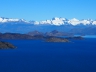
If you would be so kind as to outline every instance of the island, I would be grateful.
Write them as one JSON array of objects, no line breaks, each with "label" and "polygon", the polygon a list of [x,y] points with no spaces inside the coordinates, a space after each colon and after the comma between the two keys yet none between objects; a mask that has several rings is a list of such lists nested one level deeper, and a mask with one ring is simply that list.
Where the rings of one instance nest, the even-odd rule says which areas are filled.
[{"label": "island", "polygon": [[8,42],[6,42],[0,41],[0,49],[15,49],[16,47],[12,44]]},{"label": "island", "polygon": [[49,37],[44,39],[46,40],[44,41],[49,42],[71,42],[67,39],[58,37]]}]

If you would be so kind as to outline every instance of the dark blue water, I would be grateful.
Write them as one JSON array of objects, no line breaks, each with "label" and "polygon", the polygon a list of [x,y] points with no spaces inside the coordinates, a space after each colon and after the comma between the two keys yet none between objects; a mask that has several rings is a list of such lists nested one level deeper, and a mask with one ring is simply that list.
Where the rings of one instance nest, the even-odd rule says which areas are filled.
[{"label": "dark blue water", "polygon": [[9,42],[13,44],[18,47],[17,49],[9,50],[0,50],[0,72],[96,72],[96,38],[87,38],[83,40],[76,40],[72,41],[75,43],[49,43],[36,40],[35,41],[33,40],[3,40]]}]

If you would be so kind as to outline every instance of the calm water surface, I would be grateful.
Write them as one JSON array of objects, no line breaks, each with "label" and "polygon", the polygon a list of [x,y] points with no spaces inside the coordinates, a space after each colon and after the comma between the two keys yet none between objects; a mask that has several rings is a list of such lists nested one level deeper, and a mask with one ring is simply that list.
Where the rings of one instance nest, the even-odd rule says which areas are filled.
[{"label": "calm water surface", "polygon": [[74,40],[70,43],[49,43],[37,40],[3,40],[11,43],[18,47],[17,49],[9,50],[0,50],[0,72],[96,72],[96,38],[87,38],[83,40]]}]

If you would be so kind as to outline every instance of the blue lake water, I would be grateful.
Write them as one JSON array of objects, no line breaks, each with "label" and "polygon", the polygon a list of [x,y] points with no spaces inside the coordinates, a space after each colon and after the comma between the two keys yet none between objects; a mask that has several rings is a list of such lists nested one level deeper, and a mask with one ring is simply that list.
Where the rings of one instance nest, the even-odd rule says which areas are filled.
[{"label": "blue lake water", "polygon": [[82,36],[85,38],[96,38],[96,35],[84,35],[86,36]]},{"label": "blue lake water", "polygon": [[73,40],[72,42],[68,43],[49,43],[37,40],[3,40],[11,43],[18,47],[17,49],[1,50],[0,51],[0,72],[96,72],[96,38],[86,38],[83,40]]}]

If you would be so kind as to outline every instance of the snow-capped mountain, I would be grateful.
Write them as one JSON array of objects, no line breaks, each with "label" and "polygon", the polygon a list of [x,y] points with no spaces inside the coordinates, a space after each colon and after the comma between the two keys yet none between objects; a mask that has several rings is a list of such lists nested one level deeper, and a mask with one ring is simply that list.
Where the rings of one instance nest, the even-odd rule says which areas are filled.
[{"label": "snow-capped mountain", "polygon": [[48,20],[37,22],[39,21],[35,21],[32,23],[36,25],[45,24],[56,25],[60,26],[61,25],[67,25],[65,24],[70,25],[80,25],[78,24],[87,25],[96,25],[96,21],[91,19],[85,19],[79,20],[75,18],[71,19],[62,18],[60,17],[61,18],[56,17],[54,18],[50,19],[52,20]]},{"label": "snow-capped mountain", "polygon": [[91,35],[89,34],[93,35],[96,35],[96,20],[88,19],[84,19],[80,20],[75,18],[71,19],[61,18],[55,17],[51,19],[42,21],[27,21],[23,19],[18,19],[8,18],[0,17],[0,32],[4,33],[6,32],[21,33],[25,33],[36,30],[39,31],[43,32],[47,32],[55,30],[59,31],[64,32],[70,33],[78,35],[79,34],[85,35],[86,34]]},{"label": "snow-capped mountain", "polygon": [[18,24],[19,23],[29,24],[40,25],[46,25],[44,24],[53,25],[59,26],[62,25],[81,25],[79,24],[86,25],[96,25],[96,20],[89,19],[85,19],[79,20],[75,18],[71,19],[68,19],[60,17],[61,18],[55,17],[49,20],[39,21],[27,21],[23,19],[18,19],[8,18],[0,17],[0,23],[8,23],[12,22],[10,23],[15,22]]},{"label": "snow-capped mountain", "polygon": [[26,22],[27,24],[27,21],[23,19],[16,19],[10,18],[0,17],[0,23],[4,23],[13,22]]}]

